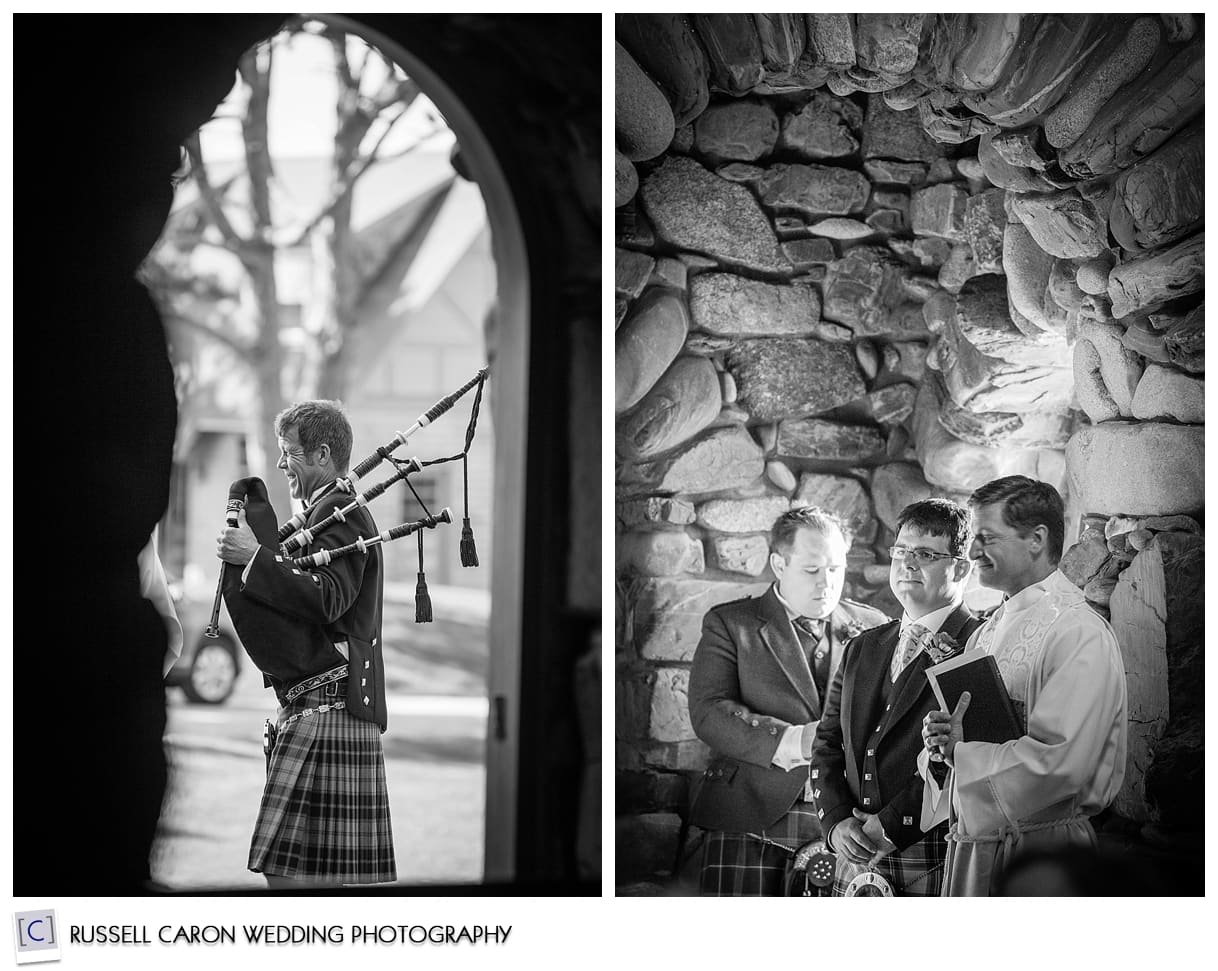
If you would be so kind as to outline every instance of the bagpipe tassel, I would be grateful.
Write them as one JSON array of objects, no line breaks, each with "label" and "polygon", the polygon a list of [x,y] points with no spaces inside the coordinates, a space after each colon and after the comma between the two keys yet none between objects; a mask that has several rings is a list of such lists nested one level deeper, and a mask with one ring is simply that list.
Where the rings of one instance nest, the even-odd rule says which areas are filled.
[{"label": "bagpipe tassel", "polygon": [[415,623],[433,622],[433,610],[430,596],[428,590],[423,564],[423,546],[422,533],[421,530],[418,535],[419,566],[415,597]]},{"label": "bagpipe tassel", "polygon": [[466,453],[462,455],[463,467],[463,487],[465,503],[463,525],[459,547],[461,567],[479,567],[479,562],[469,515],[468,464],[468,450],[469,444],[472,439],[472,425],[471,430],[467,436]]},{"label": "bagpipe tassel", "polygon": [[463,567],[479,567],[479,561],[469,517],[464,517],[460,543],[460,559]]},{"label": "bagpipe tassel", "polygon": [[416,623],[433,622],[433,609],[427,586],[425,573],[419,571],[416,589],[415,600],[416,613],[415,618]]}]

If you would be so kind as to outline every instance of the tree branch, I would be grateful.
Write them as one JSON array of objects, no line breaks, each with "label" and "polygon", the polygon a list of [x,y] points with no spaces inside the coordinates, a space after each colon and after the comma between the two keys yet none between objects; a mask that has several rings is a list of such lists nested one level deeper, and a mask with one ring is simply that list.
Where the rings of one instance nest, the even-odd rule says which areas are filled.
[{"label": "tree branch", "polygon": [[162,310],[163,319],[166,326],[182,326],[199,333],[224,345],[234,352],[244,360],[251,361],[253,357],[254,347],[250,344],[243,342],[208,325],[199,321],[171,310]]},{"label": "tree branch", "polygon": [[186,139],[184,146],[190,159],[192,169],[191,174],[199,189],[200,195],[209,216],[233,251],[239,253],[243,251],[247,244],[246,240],[236,233],[223,210],[222,201],[211,184],[207,175],[201,151],[199,136],[197,130]]},{"label": "tree branch", "polygon": [[363,174],[379,159],[378,152],[395,124],[405,114],[404,109],[388,121],[386,127],[369,153],[361,159],[356,159],[345,172],[332,199],[305,227],[288,246],[298,246],[303,244],[322,221],[326,218],[348,197]]}]

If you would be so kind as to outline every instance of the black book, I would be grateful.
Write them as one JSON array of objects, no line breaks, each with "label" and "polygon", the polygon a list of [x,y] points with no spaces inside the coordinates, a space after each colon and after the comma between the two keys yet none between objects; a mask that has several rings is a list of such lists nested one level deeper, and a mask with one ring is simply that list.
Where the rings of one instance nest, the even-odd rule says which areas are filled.
[{"label": "black book", "polygon": [[1000,675],[996,662],[992,656],[978,651],[969,651],[927,668],[925,672],[942,711],[952,712],[963,692],[967,691],[972,695],[962,723],[964,740],[999,743],[1022,736],[1025,732]]}]

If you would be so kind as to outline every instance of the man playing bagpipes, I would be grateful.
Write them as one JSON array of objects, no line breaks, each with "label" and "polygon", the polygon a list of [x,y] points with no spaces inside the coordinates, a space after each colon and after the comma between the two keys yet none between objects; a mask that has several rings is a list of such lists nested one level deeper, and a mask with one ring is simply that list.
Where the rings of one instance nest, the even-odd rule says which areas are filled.
[{"label": "man playing bagpipes", "polygon": [[[381,736],[387,723],[381,632],[383,583],[381,550],[362,541],[378,532],[365,504],[341,514],[296,554],[304,555],[360,543],[360,555],[348,555],[304,568],[280,550],[277,521],[260,479],[234,482],[233,492],[244,492],[244,505],[219,538],[218,555],[224,562],[222,585],[229,611],[244,646],[281,703],[274,724],[268,723],[268,770],[247,867],[266,876],[270,886],[393,882],[396,872]],[[286,475],[292,497],[305,503],[304,528],[314,527],[350,503],[352,496],[335,485],[347,473],[352,447],[352,429],[336,401],[305,401],[286,409],[274,420],[280,453],[277,467]]]}]

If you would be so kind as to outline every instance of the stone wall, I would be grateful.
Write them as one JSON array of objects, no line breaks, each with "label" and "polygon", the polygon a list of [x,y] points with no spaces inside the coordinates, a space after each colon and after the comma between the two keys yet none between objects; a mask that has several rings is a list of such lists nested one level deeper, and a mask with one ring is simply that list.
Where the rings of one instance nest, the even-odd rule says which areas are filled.
[{"label": "stone wall", "polygon": [[626,882],[672,872],[690,785],[708,756],[689,726],[685,692],[701,616],[711,605],[759,592],[769,582],[765,531],[776,515],[797,503],[831,507],[853,525],[846,594],[896,613],[887,585],[887,549],[898,509],[929,494],[961,497],[991,478],[1018,472],[1049,481],[1068,499],[1066,571],[1117,630],[1130,678],[1131,755],[1127,781],[1116,808],[1127,831],[1149,823],[1160,836],[1181,819],[1201,772],[1200,615],[1203,425],[1203,20],[1192,15],[890,14],[630,15],[616,17],[616,359],[618,878]]}]

